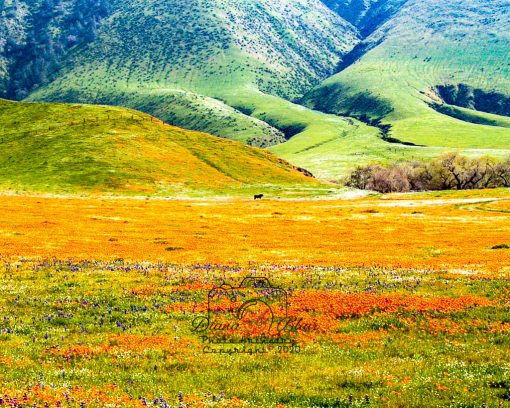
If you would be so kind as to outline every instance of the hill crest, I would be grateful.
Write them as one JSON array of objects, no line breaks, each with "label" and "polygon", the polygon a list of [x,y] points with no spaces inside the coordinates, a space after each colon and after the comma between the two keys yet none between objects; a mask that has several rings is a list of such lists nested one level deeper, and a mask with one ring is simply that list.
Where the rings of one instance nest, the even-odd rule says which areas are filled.
[{"label": "hill crest", "polygon": [[195,195],[228,192],[236,194],[254,192],[277,191],[321,186],[318,182],[293,166],[263,150],[246,146],[240,143],[174,127],[139,112],[122,108],[86,105],[25,103],[0,100],[0,133],[2,149],[0,149],[0,185],[3,190],[72,193],[90,192],[160,195]]}]

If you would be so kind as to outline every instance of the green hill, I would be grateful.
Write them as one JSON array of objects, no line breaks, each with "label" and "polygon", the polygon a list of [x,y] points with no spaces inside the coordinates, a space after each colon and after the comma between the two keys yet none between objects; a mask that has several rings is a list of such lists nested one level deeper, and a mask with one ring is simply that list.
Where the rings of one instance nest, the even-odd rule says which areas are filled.
[{"label": "green hill", "polygon": [[251,92],[246,94],[236,93],[231,99],[226,97],[227,102],[240,106],[242,110],[251,112],[251,115],[284,130],[289,139],[287,142],[269,147],[270,151],[296,165],[307,169],[320,178],[336,182],[342,180],[357,164],[365,164],[376,161],[390,162],[400,159],[417,159],[423,157],[432,156],[440,153],[441,149],[426,149],[387,142],[381,139],[378,128],[369,126],[355,119],[328,114],[308,109],[298,104],[294,104],[277,97],[261,93],[255,94]]},{"label": "green hill", "polygon": [[[312,85],[332,72],[342,56],[359,40],[355,28],[330,10],[320,0],[288,0],[281,2],[266,0],[204,0],[193,2],[181,0],[136,0],[118,1],[88,0],[56,1],[22,0],[3,5],[2,21],[9,37],[8,42],[28,56],[18,55],[12,50],[3,52],[11,61],[11,68],[17,68],[30,57],[57,60],[64,70],[58,77],[66,76],[69,88],[76,87],[76,91],[104,89],[108,86],[118,89],[147,88],[172,88],[192,90],[208,96],[226,87],[254,86],[264,92],[292,98],[301,95]],[[76,19],[83,19],[81,30],[72,27],[77,25]],[[17,80],[16,73],[10,70],[10,80]],[[83,78],[87,79],[85,84],[78,82]],[[93,79],[85,75],[94,73]],[[10,84],[14,87],[27,84]],[[38,77],[40,83],[48,82]],[[45,70],[43,64],[37,68]]]},{"label": "green hill", "polygon": [[[180,0],[113,1],[109,7],[108,15],[102,19],[93,40],[70,48],[60,64],[60,69],[43,82],[44,86],[31,93],[29,100],[78,102],[123,105],[157,115],[162,119],[175,125],[195,129],[261,146],[266,146],[284,141],[283,135],[275,129],[249,117],[245,112],[232,110],[211,99],[221,100],[238,92],[262,92],[290,99],[302,96],[309,89],[334,72],[334,68],[359,39],[356,29],[328,8],[319,0],[289,0],[282,2],[267,0],[214,0],[191,2]],[[182,109],[191,101],[193,109]]]},{"label": "green hill", "polygon": [[246,146],[240,143],[170,126],[145,114],[123,108],[68,104],[21,103],[0,100],[0,189],[4,191],[29,191],[59,193],[116,193],[160,196],[218,194],[248,195],[260,192],[274,194],[297,194],[306,190],[317,191],[327,188],[284,161],[263,150]]},{"label": "green hill", "polygon": [[357,117],[369,123],[382,125],[383,130],[391,129],[388,136],[401,141],[422,146],[471,149],[510,149],[510,63],[510,4],[505,0],[451,0],[439,2],[431,0],[409,0],[378,29],[356,47],[340,66],[341,72],[326,81],[306,96],[303,101],[306,105],[326,112]]},{"label": "green hill", "polygon": [[190,3],[183,0],[54,0],[0,0],[0,95],[32,101],[89,103],[124,106],[150,113],[172,125],[201,131],[266,148],[295,165],[307,168],[317,176],[330,180],[342,179],[355,165],[376,161],[423,158],[458,149],[469,155],[505,155],[510,149],[508,109],[509,81],[509,6],[507,1],[457,0],[282,0],[202,0]]},{"label": "green hill", "polygon": [[189,129],[196,129],[258,146],[269,147],[276,154],[301,167],[310,166],[310,170],[319,177],[337,181],[351,169],[353,160],[363,163],[377,159],[390,160],[405,156],[414,157],[422,154],[408,147],[393,145],[380,140],[377,130],[356,121],[343,119],[308,110],[285,100],[297,97],[334,70],[343,55],[359,41],[356,29],[317,0],[291,0],[286,2],[217,0],[191,4],[174,0],[167,2],[151,0],[144,2],[144,8],[134,1],[115,3],[111,16],[103,19],[95,41],[72,50],[54,80],[31,94],[29,100],[86,102],[127,106],[151,113],[168,122]]}]

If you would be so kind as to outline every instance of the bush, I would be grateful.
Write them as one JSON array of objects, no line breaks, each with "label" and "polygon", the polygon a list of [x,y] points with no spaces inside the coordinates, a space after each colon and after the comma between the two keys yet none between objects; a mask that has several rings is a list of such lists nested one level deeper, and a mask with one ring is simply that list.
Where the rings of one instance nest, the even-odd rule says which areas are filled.
[{"label": "bush", "polygon": [[385,193],[396,192],[406,192],[410,191],[411,187],[408,174],[402,167],[390,167],[388,168],[379,168],[372,173],[367,185],[368,189],[378,191]]},{"label": "bush", "polygon": [[371,165],[358,167],[351,174],[346,185],[352,187],[367,190],[374,190],[382,193],[435,190],[461,190],[487,188],[510,187],[510,157],[502,161],[487,157],[474,159],[454,153],[450,153],[428,162],[397,163],[389,166]]}]

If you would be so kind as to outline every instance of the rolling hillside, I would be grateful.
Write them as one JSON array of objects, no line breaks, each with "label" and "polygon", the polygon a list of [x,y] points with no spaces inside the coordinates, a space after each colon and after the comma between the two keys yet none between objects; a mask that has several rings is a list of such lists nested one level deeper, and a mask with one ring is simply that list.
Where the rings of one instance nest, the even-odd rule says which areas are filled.
[{"label": "rolling hillside", "polygon": [[510,152],[509,85],[509,6],[507,1],[457,0],[283,0],[202,0],[190,3],[183,0],[73,0],[67,1],[1,0],[0,34],[0,95],[32,101],[88,103],[124,106],[150,113],[170,124],[262,147],[326,180],[340,181],[356,164],[432,157],[445,151],[462,150],[464,154],[502,156]]},{"label": "rolling hillside", "polygon": [[[79,102],[122,105],[158,115],[161,119],[178,126],[195,129],[261,146],[274,145],[285,140],[281,132],[249,117],[246,113],[230,109],[221,104],[225,94],[231,95],[240,92],[261,92],[290,99],[302,96],[309,89],[331,74],[341,59],[358,41],[357,30],[318,0],[290,0],[275,2],[268,0],[210,0],[190,3],[182,0],[130,0],[111,2],[108,17],[102,18],[94,41],[71,48],[60,64],[61,69],[46,81],[46,85],[31,93],[29,100]],[[190,110],[181,106],[191,102],[193,106]]]},{"label": "rolling hillside", "polygon": [[[69,84],[77,86],[77,91],[92,90],[100,83],[103,91],[106,85],[123,88],[183,88],[207,95],[226,87],[255,86],[264,92],[292,98],[301,95],[312,85],[332,72],[342,56],[359,40],[355,28],[330,10],[320,0],[288,0],[277,2],[266,0],[203,0],[191,3],[183,0],[130,0],[126,1],[76,0],[64,3],[59,1],[24,0],[2,5],[4,11],[2,18],[9,44],[3,48],[4,57],[11,59],[10,81],[19,80],[13,70],[29,58],[15,53],[33,53],[32,57],[41,57],[60,61]],[[73,29],[77,18],[85,19],[82,30]],[[85,85],[78,81],[83,78],[88,79]],[[85,77],[93,71],[94,78]],[[26,84],[11,83],[14,87]],[[17,94],[15,89],[7,97]],[[40,83],[45,83],[44,78],[38,78]]]},{"label": "rolling hillside", "polygon": [[387,142],[382,139],[377,128],[365,124],[353,118],[341,117],[312,110],[267,94],[250,92],[245,94],[237,93],[226,100],[241,107],[245,111],[250,111],[251,115],[284,130],[289,140],[284,143],[269,147],[270,151],[296,165],[308,169],[319,178],[335,182],[342,182],[344,177],[358,164],[367,164],[375,161],[389,162],[401,159],[416,159],[439,154],[440,149],[426,149]]},{"label": "rolling hillside", "polygon": [[160,196],[218,194],[249,195],[260,192],[275,194],[298,194],[301,190],[328,189],[282,160],[260,149],[248,147],[240,143],[170,126],[142,113],[122,108],[67,104],[22,103],[0,100],[0,188],[4,191],[29,191],[59,193],[120,193],[138,195],[156,195]]},{"label": "rolling hillside", "polygon": [[440,2],[429,0],[409,0],[379,28],[355,48],[340,67],[341,71],[308,94],[303,101],[306,105],[326,112],[357,117],[373,124],[381,123],[391,128],[388,136],[401,141],[421,146],[472,149],[510,149],[510,34],[510,5],[507,1],[451,0]]}]

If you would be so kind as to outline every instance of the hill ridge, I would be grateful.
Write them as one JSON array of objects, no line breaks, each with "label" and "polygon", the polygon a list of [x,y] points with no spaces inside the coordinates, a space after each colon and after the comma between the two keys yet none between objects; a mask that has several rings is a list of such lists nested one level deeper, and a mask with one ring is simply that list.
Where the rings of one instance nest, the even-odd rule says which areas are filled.
[{"label": "hill ridge", "polygon": [[[498,118],[486,117],[484,111],[497,113],[478,104],[462,107],[471,110],[468,115],[458,113],[456,117],[440,112],[433,104],[438,102],[432,91],[442,87],[465,85],[475,94],[491,94],[493,98],[478,98],[494,105],[503,104],[510,94],[510,66],[507,61],[510,54],[510,38],[506,33],[510,32],[510,4],[503,0],[484,2],[480,0],[449,0],[439,3],[432,0],[406,0],[395,15],[360,43],[344,59],[339,72],[308,93],[301,101],[308,107],[335,114],[353,116],[370,123],[378,122],[390,128],[391,137],[407,143],[448,148],[467,148],[474,149],[491,148],[504,150],[510,148],[510,134],[504,117]],[[497,102],[493,100],[496,94],[502,95]],[[479,117],[474,121],[465,119]],[[448,101],[438,101],[442,104]]]},{"label": "hill ridge", "polygon": [[241,143],[175,127],[142,113],[124,108],[70,104],[25,103],[0,100],[0,188],[5,191],[76,192],[124,194],[173,195],[194,195],[219,193],[244,194],[255,191],[284,193],[286,189],[321,188],[321,184],[285,161],[263,150],[246,146]]}]

